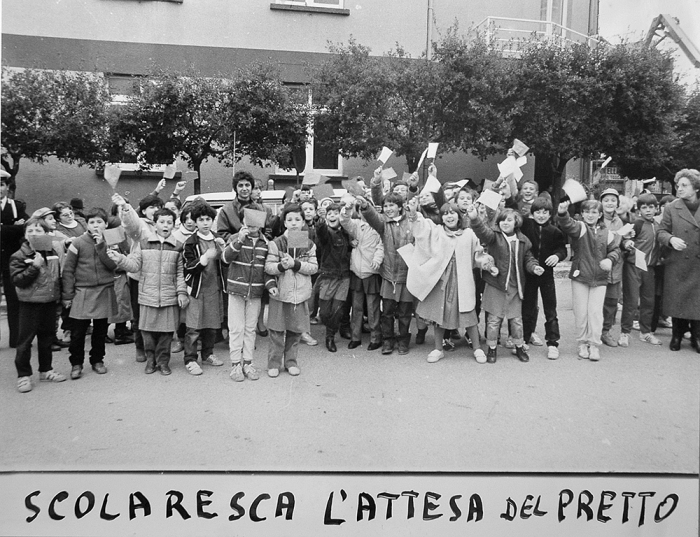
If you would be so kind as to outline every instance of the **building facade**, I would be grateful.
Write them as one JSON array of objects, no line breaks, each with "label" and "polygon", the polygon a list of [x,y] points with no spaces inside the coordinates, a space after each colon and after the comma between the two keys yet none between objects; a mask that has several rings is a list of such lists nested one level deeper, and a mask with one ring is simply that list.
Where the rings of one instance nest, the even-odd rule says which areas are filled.
[{"label": "building facade", "polygon": [[[304,83],[306,64],[322,60],[329,42],[346,43],[351,36],[379,56],[399,43],[415,58],[425,51],[430,38],[435,39],[456,21],[462,30],[475,25],[489,30],[509,28],[516,32],[547,31],[568,31],[583,36],[596,34],[598,0],[412,0],[186,0],[63,0],[55,3],[42,0],[4,0],[2,23],[2,63],[6,67],[103,72],[117,92],[129,77],[148,73],[152,68],[179,71],[194,69],[204,75],[219,76],[251,62],[264,61],[278,64],[286,83]],[[94,170],[52,162],[43,166],[23,161],[18,178],[18,196],[31,201],[30,208],[59,199],[83,196],[88,204],[97,203],[110,189]],[[495,169],[494,163],[460,155],[449,155],[437,161],[442,178],[491,177]],[[327,159],[319,169],[331,177],[370,175],[372,164],[353,159],[329,164]],[[203,168],[202,191],[230,189],[231,170],[209,161]],[[137,179],[126,176],[120,181],[136,198],[150,191],[157,177]],[[274,168],[255,168],[244,162],[239,164],[263,179],[281,174]],[[396,159],[389,162],[400,174],[406,164]],[[314,162],[313,148],[310,144],[307,162]],[[524,173],[532,175],[532,163],[528,163]]]}]

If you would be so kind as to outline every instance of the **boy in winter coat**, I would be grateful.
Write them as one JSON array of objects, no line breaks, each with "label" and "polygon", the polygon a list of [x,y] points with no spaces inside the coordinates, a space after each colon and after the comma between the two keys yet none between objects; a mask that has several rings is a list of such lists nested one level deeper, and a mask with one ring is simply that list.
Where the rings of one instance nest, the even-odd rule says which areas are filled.
[{"label": "boy in winter coat", "polygon": [[339,328],[341,320],[346,314],[346,303],[350,287],[350,272],[351,240],[349,234],[340,224],[340,205],[333,203],[326,208],[324,221],[317,224],[316,229],[316,235],[317,257],[319,266],[317,283],[319,290],[319,305],[321,320],[326,327],[325,341],[327,350],[331,352],[336,352],[335,335]]},{"label": "boy in winter coat", "polygon": [[556,288],[554,278],[554,267],[567,256],[566,243],[565,237],[561,230],[552,224],[551,220],[553,209],[549,199],[542,197],[536,197],[530,205],[531,217],[523,219],[522,232],[531,242],[533,255],[545,272],[540,276],[528,273],[526,274],[522,309],[523,313],[523,331],[525,343],[540,345],[543,343],[535,333],[538,315],[538,290],[541,295],[545,316],[545,339],[548,349],[548,359],[555,359],[559,357],[558,343],[560,338],[560,334],[557,313],[557,305]]},{"label": "boy in winter coat", "polygon": [[138,328],[142,331],[146,361],[145,373],[150,374],[159,369],[162,375],[171,375],[169,364],[173,332],[177,329],[180,318],[180,308],[186,307],[188,303],[187,291],[183,273],[182,245],[171,236],[175,220],[174,212],[163,208],[155,212],[154,217],[156,232],[140,242],[139,247],[126,257],[119,253],[110,251],[110,257],[122,268],[130,272],[140,272],[139,293],[140,315]]},{"label": "boy in winter coat", "polygon": [[259,373],[252,363],[256,337],[256,327],[261,309],[261,300],[265,287],[269,290],[276,287],[275,277],[265,275],[265,262],[269,251],[268,242],[259,227],[245,224],[233,235],[222,255],[222,261],[229,266],[227,282],[228,303],[229,353],[232,366],[230,377],[237,382],[247,379],[258,380]]},{"label": "boy in winter coat", "polygon": [[116,264],[110,257],[103,235],[108,219],[106,212],[99,208],[94,208],[86,213],[88,231],[71,243],[64,263],[62,277],[62,300],[64,307],[69,308],[72,330],[69,350],[72,367],[71,380],[81,379],[84,359],[86,333],[91,321],[93,325],[91,340],[90,361],[93,370],[100,375],[108,372],[104,365],[105,345],[109,318],[116,315],[118,311],[117,299],[114,288]]},{"label": "boy in winter coat", "polygon": [[[383,339],[382,354],[392,354],[397,341],[399,354],[408,354],[410,334],[409,330],[414,298],[405,286],[408,269],[406,263],[398,251],[402,247],[413,242],[413,237],[410,223],[404,213],[404,198],[398,194],[390,193],[384,198],[383,207],[384,211],[381,215],[363,198],[358,198],[363,216],[369,224],[382,238],[384,249],[384,258],[380,272],[383,281],[380,293],[382,300],[381,331]],[[394,327],[394,318],[398,319],[398,336],[395,340]]]},{"label": "boy in winter coat", "polygon": [[[653,321],[655,305],[655,290],[656,286],[655,271],[660,259],[660,246],[656,236],[659,226],[655,219],[658,202],[656,196],[649,193],[640,195],[637,204],[640,215],[634,223],[634,238],[623,240],[621,249],[625,252],[623,271],[623,306],[621,324],[621,334],[618,342],[621,347],[629,347],[629,337],[635,315],[639,312],[640,340],[653,345],[661,345],[661,341],[653,334]],[[636,266],[636,251],[643,252],[647,267],[646,271]]]},{"label": "boy in winter coat", "polygon": [[569,201],[560,202],[556,221],[563,232],[569,236],[573,255],[570,273],[575,324],[577,333],[578,357],[597,362],[600,358],[601,335],[603,327],[602,316],[608,278],[614,263],[620,259],[619,241],[614,232],[607,229],[602,221],[603,209],[601,202],[593,200],[586,200],[581,205],[582,222],[573,220],[568,213]]},{"label": "boy in winter coat", "polygon": [[311,295],[311,275],[317,272],[316,247],[308,238],[304,247],[289,247],[289,232],[294,231],[301,231],[304,222],[301,207],[297,204],[288,204],[283,210],[281,219],[286,229],[285,233],[269,243],[269,251],[265,264],[265,273],[276,277],[278,286],[270,288],[270,302],[268,316],[268,326],[271,342],[268,358],[268,375],[272,378],[277,377],[283,364],[291,376],[296,376],[301,373],[297,362],[298,346],[302,332],[308,332],[310,328],[308,306],[307,302]]},{"label": "boy in winter coat", "polygon": [[224,240],[214,235],[211,230],[217,212],[207,202],[196,202],[193,207],[191,217],[196,223],[196,231],[184,243],[184,275],[190,299],[185,315],[186,330],[184,348],[184,358],[185,366],[189,373],[196,376],[202,374],[202,370],[197,360],[197,345],[201,337],[201,352],[202,364],[220,366],[224,363],[213,354],[217,331],[221,326],[223,315],[223,291],[225,284],[223,269],[220,260],[221,254],[225,246]]},{"label": "boy in winter coat", "polygon": [[53,243],[51,249],[36,251],[30,242],[34,237],[45,236],[49,228],[39,219],[30,217],[25,226],[25,240],[19,250],[10,257],[10,273],[19,301],[19,332],[15,363],[18,375],[18,391],[24,393],[31,391],[32,387],[31,379],[32,371],[30,362],[32,341],[37,335],[40,381],[55,382],[65,381],[67,377],[52,370],[52,354],[51,347],[54,336],[54,328],[56,320],[56,303],[60,300],[61,292],[60,270],[63,253],[63,249],[60,243]]},{"label": "boy in winter coat", "polygon": [[361,338],[363,319],[363,307],[365,300],[367,305],[367,317],[370,330],[370,342],[366,350],[371,351],[381,347],[382,343],[380,324],[380,300],[381,278],[379,274],[380,268],[384,258],[384,248],[379,234],[365,221],[359,218],[350,218],[354,207],[346,205],[341,211],[340,216],[341,225],[349,234],[355,244],[351,252],[350,265],[351,272],[350,279],[350,288],[352,295],[351,340],[348,345],[348,349],[353,349],[361,345]]}]

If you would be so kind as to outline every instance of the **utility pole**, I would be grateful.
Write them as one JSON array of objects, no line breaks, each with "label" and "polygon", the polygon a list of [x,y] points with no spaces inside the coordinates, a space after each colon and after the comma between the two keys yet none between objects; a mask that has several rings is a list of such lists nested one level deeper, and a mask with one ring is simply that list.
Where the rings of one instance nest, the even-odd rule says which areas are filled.
[{"label": "utility pole", "polygon": [[434,0],[428,0],[427,17],[427,27],[426,50],[426,57],[429,61],[431,59],[432,39],[432,23],[434,16],[434,9],[433,4]]}]

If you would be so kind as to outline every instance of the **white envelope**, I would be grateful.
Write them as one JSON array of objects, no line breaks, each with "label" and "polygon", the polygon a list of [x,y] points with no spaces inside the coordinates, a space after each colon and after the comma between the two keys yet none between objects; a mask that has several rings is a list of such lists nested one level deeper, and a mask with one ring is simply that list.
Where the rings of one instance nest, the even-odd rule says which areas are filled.
[{"label": "white envelope", "polygon": [[393,151],[387,147],[385,146],[384,146],[378,158],[376,159],[381,162],[383,163],[381,164],[386,164],[387,161],[393,153]]},{"label": "white envelope", "polygon": [[648,269],[646,261],[644,252],[641,251],[635,248],[635,266],[640,269],[644,271],[648,271]]},{"label": "white envelope", "polygon": [[427,153],[427,158],[434,159],[436,156],[437,151],[439,144],[440,143],[429,143]]},{"label": "white envelope", "polygon": [[499,205],[502,199],[502,195],[490,189],[485,189],[477,201],[480,203],[493,210],[498,210]]}]

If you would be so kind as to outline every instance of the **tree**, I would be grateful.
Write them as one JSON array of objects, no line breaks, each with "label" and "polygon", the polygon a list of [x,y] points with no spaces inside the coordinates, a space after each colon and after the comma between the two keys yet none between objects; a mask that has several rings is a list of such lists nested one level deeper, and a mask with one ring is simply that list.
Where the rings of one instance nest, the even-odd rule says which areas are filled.
[{"label": "tree", "polygon": [[445,136],[443,115],[452,95],[449,85],[445,84],[442,66],[437,62],[413,58],[399,45],[382,57],[370,56],[370,50],[351,39],[348,45],[330,45],[331,57],[311,72],[314,101],[317,106],[316,122],[321,123],[323,135],[316,138],[330,147],[338,147],[343,157],[359,157],[367,160],[374,159],[383,146],[390,147],[396,155],[406,157],[409,171],[415,170],[421,154],[429,142],[439,141],[444,149],[456,149],[455,143]]},{"label": "tree", "polygon": [[500,142],[506,146],[516,137],[526,142],[536,157],[536,177],[541,189],[551,188],[557,199],[566,164],[573,158],[592,158],[604,153],[613,157],[623,172],[635,168],[656,166],[667,158],[675,140],[673,125],[680,107],[682,90],[674,78],[672,57],[653,49],[623,44],[612,47],[602,46],[591,48],[581,43],[563,47],[557,43],[532,40],[522,48],[520,57],[507,60],[517,90],[518,98],[511,113],[512,129],[509,136]]},{"label": "tree", "polygon": [[276,162],[289,163],[292,148],[306,140],[307,110],[294,104],[274,69],[258,65],[238,72],[234,78],[209,78],[194,74],[186,75],[161,73],[146,77],[140,81],[140,91],[117,115],[112,134],[112,154],[130,153],[144,163],[159,164],[171,162],[177,157],[182,157],[197,174],[194,187],[195,193],[200,193],[201,164],[212,156],[229,165],[247,155],[256,165],[268,160]]},{"label": "tree", "polygon": [[2,149],[1,162],[4,169],[11,174],[10,182],[14,183],[20,168],[20,160],[24,158],[40,163],[45,163],[51,155],[71,164],[91,165],[100,160],[107,131],[107,114],[109,95],[104,80],[90,73],[32,70],[12,71],[4,68],[3,73],[2,112]]}]

